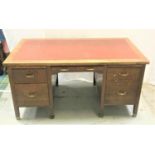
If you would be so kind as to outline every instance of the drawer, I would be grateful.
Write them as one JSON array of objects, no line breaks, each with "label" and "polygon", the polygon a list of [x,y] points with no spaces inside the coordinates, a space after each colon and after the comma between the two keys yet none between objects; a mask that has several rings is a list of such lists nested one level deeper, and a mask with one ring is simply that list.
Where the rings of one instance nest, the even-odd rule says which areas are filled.
[{"label": "drawer", "polygon": [[49,104],[49,97],[48,88],[47,84],[16,84],[15,87],[15,92],[16,102],[18,106],[48,106]]},{"label": "drawer", "polygon": [[32,69],[34,68],[30,69],[27,69],[23,68],[25,69],[13,69],[12,73],[13,79],[14,82],[17,83],[42,83],[47,82],[47,76],[46,69],[34,69],[36,68]]},{"label": "drawer", "polygon": [[123,94],[125,95],[118,95],[118,91],[114,92],[110,94],[106,94],[105,101],[105,105],[131,105],[135,104],[136,100],[136,94],[135,96],[134,92],[127,92],[126,94],[123,93],[126,92],[126,90],[124,90],[124,92],[119,92],[122,94]]},{"label": "drawer", "polygon": [[140,78],[140,76],[139,76],[141,73],[141,68],[137,67],[133,68],[125,67],[115,68],[115,67],[113,68],[108,68],[107,73],[107,81],[115,82],[124,80],[127,81],[125,80],[130,81],[130,80],[132,81],[136,81],[137,79],[137,82]]},{"label": "drawer", "polygon": [[117,105],[121,104],[119,105],[134,104],[136,100],[136,93],[138,89],[138,83],[131,83],[133,84],[128,83],[124,84],[126,83],[122,83],[118,85],[107,84],[106,87],[105,100],[105,104]]},{"label": "drawer", "polygon": [[131,80],[125,79],[123,80],[115,79],[111,81],[109,80],[110,81],[107,80],[106,84],[107,90],[110,90],[108,91],[115,89],[115,88],[118,89],[124,87],[128,88],[129,89],[134,89],[136,86],[137,88],[137,86],[139,82],[138,80]]},{"label": "drawer", "polygon": [[63,67],[52,67],[52,72],[55,72],[53,73],[58,72],[84,72],[82,71],[89,72],[102,72],[104,70],[104,66],[102,67],[87,66],[83,67],[79,66],[66,67],[62,66]]}]

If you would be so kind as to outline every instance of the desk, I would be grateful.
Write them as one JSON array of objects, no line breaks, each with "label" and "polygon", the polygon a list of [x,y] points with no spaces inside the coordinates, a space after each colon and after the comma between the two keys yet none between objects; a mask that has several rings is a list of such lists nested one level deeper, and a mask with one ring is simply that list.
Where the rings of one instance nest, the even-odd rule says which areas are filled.
[{"label": "desk", "polygon": [[100,102],[98,105],[98,113],[101,118],[103,115],[104,107],[110,105],[133,105],[133,116],[136,116],[137,113],[142,84],[145,67],[149,62],[131,42],[128,38],[104,38],[102,39],[97,38],[93,39],[22,39],[3,64],[8,67],[8,73],[11,86],[13,100],[15,113],[17,119],[20,119],[19,107],[30,107],[34,106],[39,107],[49,106],[50,117],[54,119],[54,105],[53,98],[54,84],[58,85],[58,72],[94,72],[94,83],[97,87],[100,95]]}]

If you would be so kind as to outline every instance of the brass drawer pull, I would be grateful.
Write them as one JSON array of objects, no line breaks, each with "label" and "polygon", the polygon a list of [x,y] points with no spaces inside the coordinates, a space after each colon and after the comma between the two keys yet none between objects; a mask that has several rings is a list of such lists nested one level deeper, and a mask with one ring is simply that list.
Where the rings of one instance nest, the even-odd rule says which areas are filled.
[{"label": "brass drawer pull", "polygon": [[69,71],[69,69],[60,69],[60,71],[65,72]]},{"label": "brass drawer pull", "polygon": [[35,98],[36,97],[36,93],[30,93],[26,96],[29,98]]},{"label": "brass drawer pull", "polygon": [[25,77],[28,78],[34,78],[34,74],[26,74]]},{"label": "brass drawer pull", "polygon": [[127,91],[119,91],[118,90],[117,95],[121,96],[125,96],[127,93]]},{"label": "brass drawer pull", "polygon": [[117,84],[118,80],[117,78],[116,78],[114,78],[114,82],[116,82]]},{"label": "brass drawer pull", "polygon": [[90,71],[94,71],[94,68],[88,68],[85,70]]},{"label": "brass drawer pull", "polygon": [[123,72],[125,73],[119,73],[120,76],[127,77],[128,76],[128,72]]}]

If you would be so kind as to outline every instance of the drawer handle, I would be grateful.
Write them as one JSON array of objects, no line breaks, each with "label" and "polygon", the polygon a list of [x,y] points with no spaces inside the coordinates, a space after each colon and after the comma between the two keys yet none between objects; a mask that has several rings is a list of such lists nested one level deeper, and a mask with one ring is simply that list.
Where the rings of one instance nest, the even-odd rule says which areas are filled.
[{"label": "drawer handle", "polygon": [[26,74],[26,76],[24,77],[29,78],[34,78],[34,74]]},{"label": "drawer handle", "polygon": [[88,68],[85,70],[90,71],[94,71],[94,68]]},{"label": "drawer handle", "polygon": [[117,78],[116,78],[114,78],[114,82],[116,82],[117,84],[118,80]]},{"label": "drawer handle", "polygon": [[120,76],[127,77],[128,76],[128,72],[124,72],[126,73],[119,73]]},{"label": "drawer handle", "polygon": [[120,96],[125,96],[127,93],[127,91],[120,91],[116,93]]},{"label": "drawer handle", "polygon": [[30,98],[35,98],[36,97],[36,93],[30,93],[26,96]]},{"label": "drawer handle", "polygon": [[69,69],[60,69],[60,71],[64,72],[69,71]]}]

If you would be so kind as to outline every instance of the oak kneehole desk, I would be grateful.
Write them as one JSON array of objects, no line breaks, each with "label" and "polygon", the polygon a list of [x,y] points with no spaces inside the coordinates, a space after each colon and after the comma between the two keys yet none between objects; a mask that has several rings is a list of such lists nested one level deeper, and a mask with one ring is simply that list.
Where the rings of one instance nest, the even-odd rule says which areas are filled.
[{"label": "oak kneehole desk", "polygon": [[49,106],[50,112],[50,117],[54,119],[54,111],[53,94],[54,84],[58,85],[58,72],[94,72],[94,82],[97,86],[100,94],[100,102],[98,105],[98,112],[99,116],[103,116],[104,106],[113,105],[133,105],[133,116],[136,116],[138,109],[139,100],[140,96],[145,66],[149,62],[131,42],[126,38],[110,38],[102,39],[97,38],[93,39],[23,39],[11,53],[4,63],[8,69],[8,73],[11,86],[14,107],[16,118],[20,119],[19,107],[29,107],[33,106],[40,107]]}]

